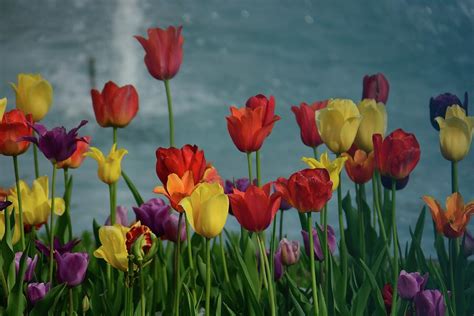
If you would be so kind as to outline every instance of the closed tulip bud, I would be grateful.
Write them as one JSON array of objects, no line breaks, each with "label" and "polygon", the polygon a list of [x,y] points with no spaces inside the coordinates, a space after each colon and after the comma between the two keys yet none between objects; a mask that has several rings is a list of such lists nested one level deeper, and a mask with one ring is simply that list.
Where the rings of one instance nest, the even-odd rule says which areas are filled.
[{"label": "closed tulip bud", "polygon": [[281,249],[281,259],[284,265],[288,266],[296,264],[299,260],[300,254],[300,245],[298,241],[290,241],[285,238],[280,241],[279,246],[280,251]]},{"label": "closed tulip bud", "polygon": [[420,292],[414,297],[414,301],[416,313],[417,316],[423,316],[427,315],[434,316],[444,316],[446,313],[446,308],[445,301],[442,294],[439,290],[425,290]]},{"label": "closed tulip bud", "polygon": [[26,292],[27,292],[27,297],[29,302],[33,305],[44,298],[49,291],[50,289],[50,284],[49,282],[47,283],[32,283],[28,284]]},{"label": "closed tulip bud", "polygon": [[[36,254],[33,259],[27,256],[26,259],[26,267],[27,265],[26,271],[24,276],[24,280],[25,282],[29,282],[32,280],[33,276],[36,266],[38,260],[38,256]],[[18,273],[20,268],[20,261],[23,254],[22,252],[17,252],[14,257],[15,263],[16,273]]]},{"label": "closed tulip bud", "polygon": [[355,145],[366,152],[370,152],[373,151],[373,145],[372,136],[375,134],[380,134],[384,137],[387,127],[387,115],[385,106],[382,102],[377,103],[372,99],[364,99],[359,103],[358,108],[362,118],[356,137],[354,141]]},{"label": "closed tulip bud", "polygon": [[352,146],[358,130],[361,119],[360,111],[352,100],[344,99],[330,99],[326,107],[326,108],[316,111],[316,121],[318,130],[322,140],[331,151],[336,154],[340,154],[347,151]]},{"label": "closed tulip bud", "polygon": [[384,285],[381,292],[382,292],[382,296],[387,314],[387,315],[391,315],[390,314],[392,303],[393,289],[391,284],[388,283]]},{"label": "closed tulip bud", "polygon": [[434,98],[431,98],[429,103],[430,111],[430,121],[432,125],[435,129],[439,131],[440,129],[436,118],[439,117],[445,118],[448,107],[454,105],[458,105],[463,108],[467,116],[468,113],[468,95],[465,91],[464,98],[464,103],[454,94],[448,93],[441,94]]},{"label": "closed tulip bud", "polygon": [[102,258],[108,263],[115,268],[124,271],[128,271],[128,254],[126,244],[126,234],[129,230],[129,228],[116,224],[112,226],[102,226],[99,230],[99,238],[101,245],[98,249],[94,251],[94,256],[97,258]]},{"label": "closed tulip bud", "polygon": [[82,308],[83,312],[87,312],[90,308],[90,300],[88,296],[86,294],[83,298],[82,303]]},{"label": "closed tulip bud", "polygon": [[421,276],[419,272],[408,273],[404,270],[402,270],[399,276],[397,286],[398,292],[401,298],[410,300],[414,298],[414,297],[418,292],[423,291],[428,279],[428,274]]},{"label": "closed tulip bud", "polygon": [[89,260],[89,256],[86,252],[68,253],[62,254],[62,255],[55,251],[55,259],[57,263],[57,270],[56,274],[58,283],[66,283],[68,287],[74,287],[81,284],[83,282],[86,275]]},{"label": "closed tulip bud", "polygon": [[279,249],[275,252],[274,257],[274,280],[277,281],[281,279],[283,275],[284,271],[284,266],[281,249]]},{"label": "closed tulip bud", "polygon": [[386,104],[388,99],[389,93],[389,83],[385,76],[381,73],[376,73],[378,74],[364,76],[363,81],[363,90],[362,99],[373,99],[377,102],[381,102]]},{"label": "closed tulip bud", "polygon": [[7,105],[7,98],[1,98],[0,101],[0,121],[2,120],[3,116],[4,113]]},{"label": "closed tulip bud", "polygon": [[[314,258],[319,261],[325,261],[324,253],[322,245],[321,245],[318,233],[316,228],[313,228],[312,231],[313,235],[314,247],[313,252],[314,250]],[[327,239],[328,249],[331,254],[334,253],[336,246],[336,239],[334,230],[329,224],[327,227]],[[309,258],[310,256],[310,246],[309,233],[303,230],[301,232],[302,234],[306,253]],[[325,232],[324,229],[321,229],[323,236]]]},{"label": "closed tulip bud", "polygon": [[32,124],[32,119],[31,115],[26,115],[18,109],[14,109],[4,114],[0,122],[0,154],[8,156],[17,156],[23,153],[28,149],[30,145],[28,141],[19,141],[20,138],[32,135],[33,131],[30,124]]},{"label": "closed tulip bud", "polygon": [[31,114],[35,122],[41,121],[49,111],[53,101],[53,89],[50,83],[39,74],[26,74],[20,73],[18,76],[18,81],[17,85],[12,83],[11,85],[15,92],[16,96],[16,104],[17,108],[27,115],[27,114]]},{"label": "closed tulip bud", "polygon": [[307,146],[314,148],[322,144],[323,142],[317,128],[315,119],[315,115],[316,111],[326,107],[328,100],[323,101],[317,101],[310,105],[305,103],[301,103],[299,107],[293,105],[291,109],[294,114],[298,125],[300,129],[300,136],[303,143]]},{"label": "closed tulip bud", "polygon": [[439,136],[440,140],[440,146],[441,152],[444,158],[450,161],[456,162],[461,160],[468,154],[472,140],[472,136],[474,131],[474,117],[467,116],[463,108],[458,105],[449,106],[446,112],[445,118],[439,116],[435,119],[440,128],[440,132]]},{"label": "closed tulip bud", "polygon": [[148,253],[151,248],[153,243],[151,230],[147,226],[143,225],[138,221],[136,224],[132,226],[130,230],[126,234],[126,245],[128,253],[133,256],[134,262],[140,265],[143,263],[145,257]]},{"label": "closed tulip bud", "polygon": [[98,176],[101,181],[107,184],[112,184],[116,182],[120,179],[121,173],[121,162],[123,158],[128,152],[126,149],[116,149],[116,143],[114,143],[107,157],[96,147],[91,147],[89,153],[88,151],[85,155],[92,158],[98,162]]}]

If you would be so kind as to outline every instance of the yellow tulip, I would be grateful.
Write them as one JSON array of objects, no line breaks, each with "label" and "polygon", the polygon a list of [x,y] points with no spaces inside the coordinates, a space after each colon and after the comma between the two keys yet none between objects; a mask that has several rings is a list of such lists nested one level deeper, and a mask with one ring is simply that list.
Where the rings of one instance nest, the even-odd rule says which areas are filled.
[{"label": "yellow tulip", "polygon": [[357,107],[353,101],[348,99],[331,99],[326,107],[320,110],[316,111],[316,122],[321,138],[328,148],[334,153],[339,154],[347,151],[353,144],[361,119],[359,111]]},{"label": "yellow tulip", "polygon": [[217,183],[202,183],[198,185],[190,196],[183,199],[180,203],[184,210],[187,218],[194,231],[200,235],[207,238],[212,238],[220,234],[224,227],[228,215],[229,201],[221,185]]},{"label": "yellow tulip", "polygon": [[[51,212],[51,200],[49,195],[48,178],[46,175],[33,181],[31,189],[24,181],[20,180],[19,186],[20,187],[23,215],[23,222],[25,226],[38,226],[46,223],[47,222]],[[9,213],[14,209],[17,214],[19,209],[18,204],[18,195],[15,185],[10,191],[7,200],[13,202],[7,209]],[[65,208],[65,201],[61,198],[55,197],[55,208],[54,213],[57,215],[63,215]]]},{"label": "yellow tulip", "polygon": [[[20,230],[19,219],[17,215],[15,217],[15,225],[13,231],[12,240],[12,244],[15,245],[20,239],[21,235]],[[3,212],[0,212],[0,240],[2,240],[4,236],[5,232],[5,211],[1,211]]]},{"label": "yellow tulip", "polygon": [[358,131],[354,142],[358,148],[363,150],[368,153],[373,151],[373,147],[372,136],[375,134],[380,134],[384,137],[387,127],[387,115],[385,106],[382,102],[376,103],[375,99],[364,99],[359,103],[358,108],[360,113],[362,117]]},{"label": "yellow tulip", "polygon": [[329,160],[328,154],[329,153],[325,152],[321,154],[319,161],[314,158],[303,157],[301,160],[308,164],[311,169],[326,169],[330,175],[330,179],[333,183],[332,190],[336,190],[339,185],[340,174],[343,167],[348,157],[339,157],[333,160]]},{"label": "yellow tulip", "polygon": [[18,85],[11,84],[16,94],[16,104],[17,108],[26,114],[31,114],[35,122],[42,120],[49,111],[53,101],[53,89],[50,83],[46,80],[42,78],[40,74],[26,74],[20,73],[18,76]]},{"label": "yellow tulip", "polygon": [[7,105],[7,98],[4,98],[0,99],[0,121],[2,120],[3,116],[4,113]]},{"label": "yellow tulip", "polygon": [[124,271],[128,271],[128,254],[126,246],[126,234],[129,230],[129,228],[116,223],[115,225],[111,226],[102,226],[99,230],[99,237],[101,244],[99,248],[94,251],[94,256],[103,259],[115,268]]},{"label": "yellow tulip", "polygon": [[128,152],[126,149],[116,149],[116,143],[112,147],[110,152],[107,157],[96,147],[91,147],[89,152],[85,153],[85,155],[92,158],[98,162],[98,176],[100,180],[107,184],[112,184],[118,181],[121,175],[121,162],[123,158]]},{"label": "yellow tulip", "polygon": [[474,117],[467,116],[463,108],[458,105],[453,105],[448,107],[445,118],[437,117],[436,120],[440,128],[440,147],[443,157],[448,160],[455,162],[461,160],[468,154],[472,140],[472,136],[474,129]]}]

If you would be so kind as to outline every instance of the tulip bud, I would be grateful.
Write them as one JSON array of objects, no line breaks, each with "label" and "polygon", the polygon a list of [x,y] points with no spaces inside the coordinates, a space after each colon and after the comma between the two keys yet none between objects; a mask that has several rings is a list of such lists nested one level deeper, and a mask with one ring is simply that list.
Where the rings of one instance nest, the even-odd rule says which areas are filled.
[{"label": "tulip bud", "polygon": [[380,134],[384,137],[387,127],[387,115],[384,103],[378,102],[377,104],[376,101],[372,99],[364,99],[359,103],[358,108],[360,113],[362,117],[354,142],[358,148],[363,150],[368,153],[373,151],[373,145],[372,136],[375,134]]},{"label": "tulip bud", "polygon": [[70,287],[74,287],[81,284],[86,276],[89,259],[88,254],[84,252],[70,253],[66,253],[62,255],[55,251],[55,259],[57,263],[57,271],[56,276],[59,283],[66,283]]},{"label": "tulip bud", "polygon": [[386,104],[388,99],[389,91],[389,83],[385,76],[381,73],[376,73],[378,74],[364,76],[363,81],[363,90],[362,99],[373,99],[379,102]]},{"label": "tulip bud", "polygon": [[421,276],[419,272],[407,273],[404,269],[400,273],[398,280],[397,289],[401,298],[412,300],[418,292],[423,291],[428,279],[428,274]]},{"label": "tulip bud", "polygon": [[86,294],[83,298],[82,303],[82,308],[83,312],[87,312],[90,308],[90,300],[88,296]]},{"label": "tulip bud", "polygon": [[129,254],[133,256],[133,260],[136,264],[141,265],[144,263],[145,256],[146,256],[152,247],[152,234],[150,229],[146,226],[142,225],[138,222],[126,233],[126,247]]},{"label": "tulip bud", "polygon": [[418,293],[414,298],[415,307],[417,316],[431,315],[434,316],[444,316],[446,312],[446,308],[445,301],[442,294],[439,290],[425,290]]},{"label": "tulip bud", "polygon": [[281,259],[284,265],[288,266],[291,265],[295,264],[299,261],[300,253],[300,245],[298,241],[290,241],[285,238],[280,241],[279,245],[279,249],[281,249]]},{"label": "tulip bud", "polygon": [[50,284],[49,282],[47,283],[32,283],[28,284],[27,289],[27,297],[29,302],[33,305],[37,302],[44,298],[50,289]]},{"label": "tulip bud", "polygon": [[[325,260],[324,255],[323,247],[321,245],[318,233],[316,228],[313,228],[312,231],[313,235],[314,247],[313,252],[314,250],[315,259],[319,261]],[[336,239],[334,230],[329,224],[327,227],[327,237],[328,249],[331,254],[333,253],[336,247]],[[309,258],[310,256],[310,245],[309,236],[308,232],[302,230],[301,232],[302,234],[306,253]],[[322,228],[322,233],[324,236],[324,231]]]},{"label": "tulip bud", "polygon": [[[35,255],[32,260],[31,258],[27,256],[26,259],[26,267],[27,265],[26,271],[24,277],[24,281],[27,282],[31,281],[35,270],[38,259],[38,255]],[[15,258],[15,263],[16,273],[20,272],[19,271],[21,258],[23,254],[23,252],[17,252],[15,255],[14,260]]]}]

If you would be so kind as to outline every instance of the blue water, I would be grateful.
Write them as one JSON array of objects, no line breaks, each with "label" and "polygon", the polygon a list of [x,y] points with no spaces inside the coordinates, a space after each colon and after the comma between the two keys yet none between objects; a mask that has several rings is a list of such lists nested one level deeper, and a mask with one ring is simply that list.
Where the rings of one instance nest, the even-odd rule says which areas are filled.
[{"label": "blue water", "polygon": [[[119,130],[119,144],[131,152],[124,158],[124,167],[145,198],[153,197],[152,188],[159,183],[154,171],[156,147],[167,146],[167,114],[163,84],[149,76],[143,62],[143,50],[132,35],[145,33],[149,26],[184,25],[184,61],[180,73],[171,83],[175,109],[177,144],[198,144],[224,177],[239,177],[247,175],[245,155],[236,150],[227,133],[225,117],[231,104],[242,105],[249,96],[261,93],[277,97],[277,113],[282,117],[264,146],[262,152],[264,180],[269,180],[289,174],[305,166],[299,161],[302,155],[311,155],[311,151],[300,142],[298,129],[290,109],[291,105],[334,97],[360,99],[363,75],[382,71],[389,78],[391,89],[387,109],[389,116],[389,131],[401,127],[416,134],[422,147],[421,161],[413,173],[408,187],[398,194],[398,222],[403,243],[408,239],[408,226],[414,225],[422,206],[421,195],[429,194],[443,200],[450,191],[449,164],[439,154],[438,135],[428,121],[428,102],[430,97],[446,91],[461,95],[467,90],[474,99],[474,1],[397,1],[379,0],[314,2],[310,1],[223,1],[157,1],[147,0],[95,1],[91,0],[59,1],[2,0],[0,4],[0,96],[6,95],[13,107],[14,96],[7,82],[14,82],[18,72],[40,72],[53,83],[55,91],[55,104],[45,122],[47,126],[64,125],[70,128],[84,118],[91,122],[82,131],[93,136],[93,145],[109,151],[113,131],[99,128],[94,120],[89,92],[88,61],[92,56],[96,61],[97,82],[100,87],[109,79],[121,84],[134,84],[140,95],[140,112],[127,130]],[[75,184],[72,205],[73,224],[76,232],[90,228],[92,217],[103,222],[108,212],[108,189],[96,177],[96,162],[88,159],[80,170],[73,172]],[[474,199],[474,155],[472,151],[460,165],[460,188],[466,199]],[[13,184],[12,160],[0,156],[0,186],[7,187]],[[32,161],[30,152],[20,157],[22,178],[32,182]],[[299,223],[294,212],[287,216],[285,231],[290,237],[299,238]],[[131,207],[133,200],[125,184],[120,182],[118,197],[119,203]],[[433,248],[429,215],[424,240],[428,253]],[[330,206],[330,222],[337,227],[334,198]],[[51,168],[47,161],[41,161],[41,173],[51,175]],[[344,178],[344,191],[353,186]],[[235,229],[236,221],[230,218],[228,226]]]}]

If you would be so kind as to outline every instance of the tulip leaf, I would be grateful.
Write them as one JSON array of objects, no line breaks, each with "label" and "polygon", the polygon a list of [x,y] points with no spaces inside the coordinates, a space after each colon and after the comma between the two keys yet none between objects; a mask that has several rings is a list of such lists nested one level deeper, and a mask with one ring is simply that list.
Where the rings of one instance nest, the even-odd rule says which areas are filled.
[{"label": "tulip leaf", "polygon": [[423,207],[418,218],[415,228],[415,232],[411,235],[412,239],[408,253],[406,256],[406,263],[405,267],[407,271],[414,271],[417,269],[416,260],[416,251],[417,247],[420,247],[423,233],[426,209],[427,208]]},{"label": "tulip leaf", "polygon": [[13,316],[18,315],[18,316],[23,315],[23,313],[26,308],[27,303],[26,298],[23,293],[23,284],[25,273],[28,267],[27,262],[28,253],[31,243],[28,243],[25,250],[22,255],[20,260],[19,269],[16,278],[16,282],[9,295],[8,298],[6,313]]},{"label": "tulip leaf", "polygon": [[31,316],[40,316],[47,315],[49,312],[54,311],[54,307],[57,303],[61,297],[63,292],[66,287],[66,284],[60,284],[50,290],[43,299],[37,302],[34,307],[29,314]]},{"label": "tulip leaf", "polygon": [[135,185],[124,171],[122,171],[122,176],[125,181],[135,200],[137,205],[139,206],[143,204],[144,202],[144,201]]}]

